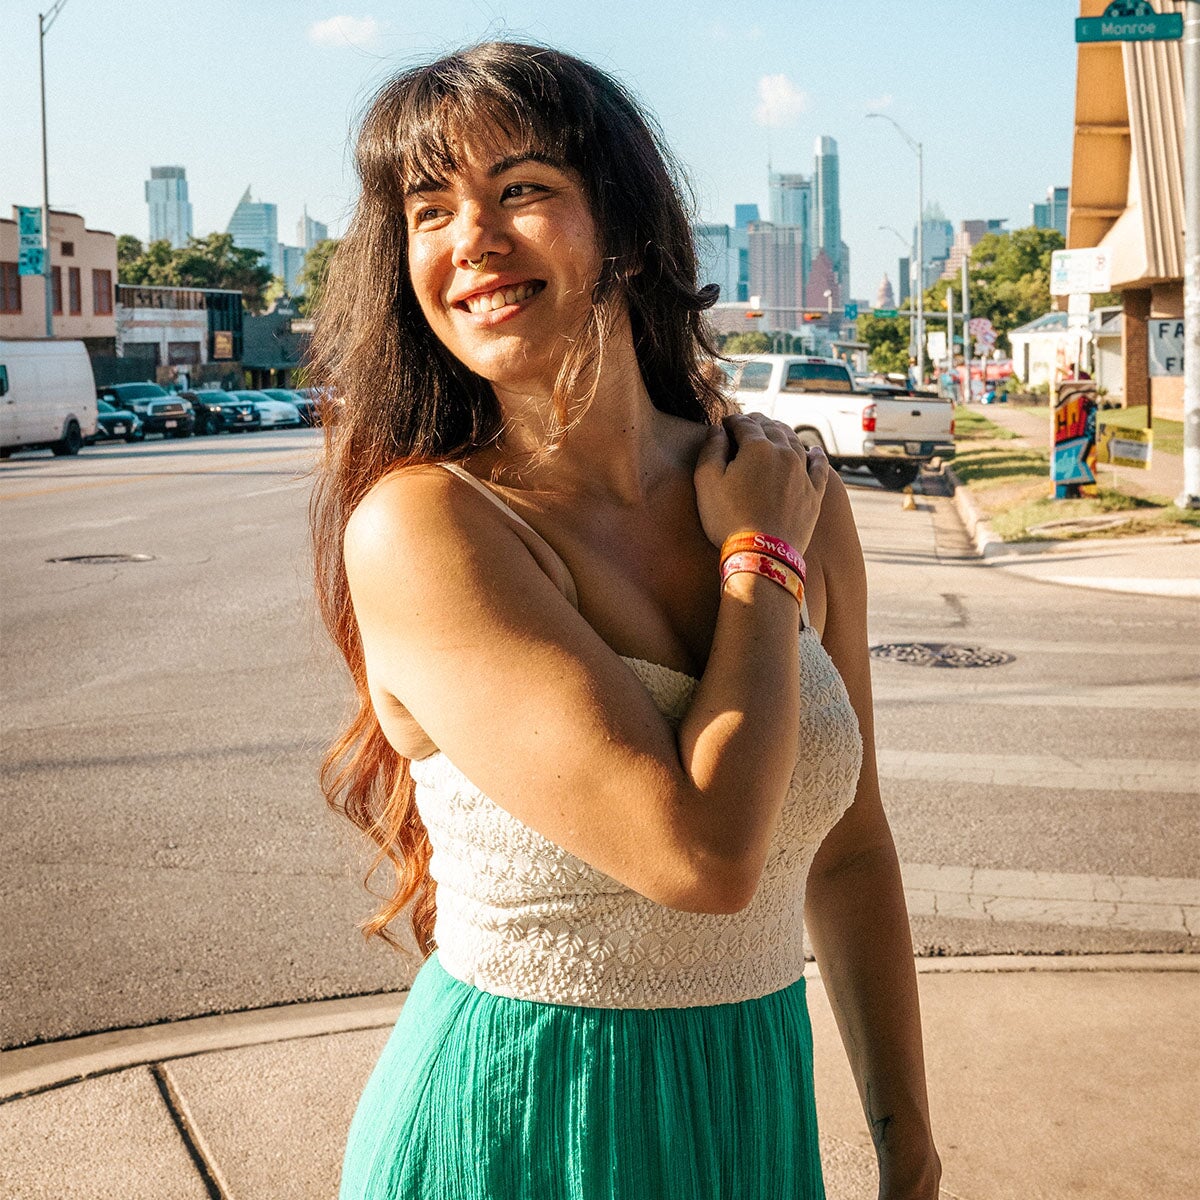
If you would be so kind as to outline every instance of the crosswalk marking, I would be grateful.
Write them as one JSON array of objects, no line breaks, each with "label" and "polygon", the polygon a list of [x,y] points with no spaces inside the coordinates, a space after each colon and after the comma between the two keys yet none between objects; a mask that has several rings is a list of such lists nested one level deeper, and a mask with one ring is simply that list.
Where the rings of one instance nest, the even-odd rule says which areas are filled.
[{"label": "crosswalk marking", "polygon": [[916,780],[947,783],[969,783],[1000,786],[1072,790],[1169,793],[1200,796],[1200,763],[1190,760],[1082,757],[1074,759],[1058,755],[1007,755],[970,752],[939,752],[880,748],[878,752],[879,774],[891,780]]},{"label": "crosswalk marking", "polygon": [[934,916],[1176,933],[1200,939],[1200,879],[1059,873],[950,866],[914,862],[901,867],[910,915]]}]

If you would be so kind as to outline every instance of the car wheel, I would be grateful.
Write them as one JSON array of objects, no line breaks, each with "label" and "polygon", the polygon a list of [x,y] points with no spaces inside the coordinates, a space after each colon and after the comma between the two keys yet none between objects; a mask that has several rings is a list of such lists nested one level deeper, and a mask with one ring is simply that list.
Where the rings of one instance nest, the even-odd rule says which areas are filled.
[{"label": "car wheel", "polygon": [[68,423],[63,438],[52,444],[51,448],[54,455],[59,456],[69,456],[78,454],[84,443],[80,427],[76,421],[72,419]]},{"label": "car wheel", "polygon": [[868,468],[884,488],[891,490],[900,490],[910,485],[917,479],[920,469],[919,464],[903,462],[905,463],[886,463],[870,464]]},{"label": "car wheel", "polygon": [[815,429],[810,428],[800,427],[795,430],[799,439],[806,449],[819,448],[825,451],[825,445],[821,436]]}]

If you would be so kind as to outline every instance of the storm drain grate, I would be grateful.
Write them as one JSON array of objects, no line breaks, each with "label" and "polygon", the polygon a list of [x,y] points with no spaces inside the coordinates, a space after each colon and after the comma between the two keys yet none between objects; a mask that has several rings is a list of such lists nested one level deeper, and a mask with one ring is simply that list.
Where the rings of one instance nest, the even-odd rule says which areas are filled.
[{"label": "storm drain grate", "polygon": [[944,668],[967,668],[999,666],[1014,662],[1015,656],[1006,652],[950,644],[928,643],[888,643],[870,647],[870,654],[873,659],[896,662],[918,666]]},{"label": "storm drain grate", "polygon": [[127,563],[137,563],[153,561],[155,556],[148,554],[108,553],[106,554],[90,554],[56,557],[45,560],[49,563],[67,563],[85,565],[103,565]]}]

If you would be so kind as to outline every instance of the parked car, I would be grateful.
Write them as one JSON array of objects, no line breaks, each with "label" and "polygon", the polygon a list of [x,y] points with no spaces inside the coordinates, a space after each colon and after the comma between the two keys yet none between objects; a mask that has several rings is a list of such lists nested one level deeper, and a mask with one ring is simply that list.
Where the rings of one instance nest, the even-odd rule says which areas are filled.
[{"label": "parked car", "polygon": [[229,393],[241,399],[253,403],[260,413],[262,428],[272,427],[277,428],[298,426],[302,423],[299,411],[294,403],[277,399],[260,390],[242,390]]},{"label": "parked car", "polygon": [[305,391],[294,389],[272,388],[258,389],[269,397],[294,405],[298,410],[302,425],[311,426],[319,424],[318,402],[310,397]]},{"label": "parked car", "polygon": [[190,402],[195,412],[196,433],[215,434],[223,431],[240,432],[261,428],[261,420],[256,406],[252,403],[237,398],[236,394],[215,389],[183,392],[179,395]]},{"label": "parked car", "polygon": [[0,339],[0,457],[5,458],[18,449],[49,448],[56,455],[74,455],[97,431],[97,412],[94,380],[90,361],[83,342],[74,340]]},{"label": "parked car", "polygon": [[894,390],[888,385],[857,387],[845,361],[804,355],[759,354],[736,357],[722,368],[731,376],[731,391],[745,412],[760,412],[792,426],[806,446],[822,446],[834,467],[867,467],[885,488],[900,489],[916,480],[922,464],[936,457],[951,458],[955,453],[953,406],[930,391]]},{"label": "parked car", "polygon": [[307,423],[317,426],[327,423],[336,417],[339,406],[342,402],[333,394],[333,390],[327,387],[323,388],[310,387],[296,390],[298,396],[303,397],[310,407],[311,417]]},{"label": "parked car", "polygon": [[88,445],[94,444],[98,441],[113,440],[123,440],[128,443],[144,440],[144,433],[141,420],[132,410],[118,408],[104,400],[97,400],[98,420],[96,433],[86,441]]},{"label": "parked car", "polygon": [[195,419],[190,403],[156,384],[143,382],[106,385],[97,391],[97,396],[117,406],[132,410],[140,417],[145,434],[158,433],[166,437],[187,437],[193,434]]}]

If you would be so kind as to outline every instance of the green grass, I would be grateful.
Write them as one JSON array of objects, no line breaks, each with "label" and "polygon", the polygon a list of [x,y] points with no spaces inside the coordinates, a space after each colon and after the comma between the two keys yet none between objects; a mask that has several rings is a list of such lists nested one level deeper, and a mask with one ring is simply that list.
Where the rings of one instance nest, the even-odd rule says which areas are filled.
[{"label": "green grass", "polygon": [[[988,516],[991,528],[1007,542],[1090,538],[1156,534],[1179,533],[1190,528],[1200,528],[1200,511],[1174,509],[1164,497],[1141,498],[1108,489],[1099,489],[1097,496],[1055,501],[1047,493],[1012,504]],[[1046,522],[1127,512],[1137,514],[1129,521],[1109,529],[1068,531],[1059,529],[1040,535],[1030,531]]]},{"label": "green grass", "polygon": [[[1153,421],[1153,451],[1179,455],[1183,454],[1183,422],[1176,421],[1155,417]],[[1101,413],[1098,418],[1101,425],[1110,425],[1122,428],[1145,428],[1147,411],[1145,406],[1108,410]]]},{"label": "green grass", "polygon": [[1013,440],[1017,435],[987,419],[978,410],[959,405],[954,408],[955,438],[961,440],[975,440],[979,439],[1000,440]]}]

